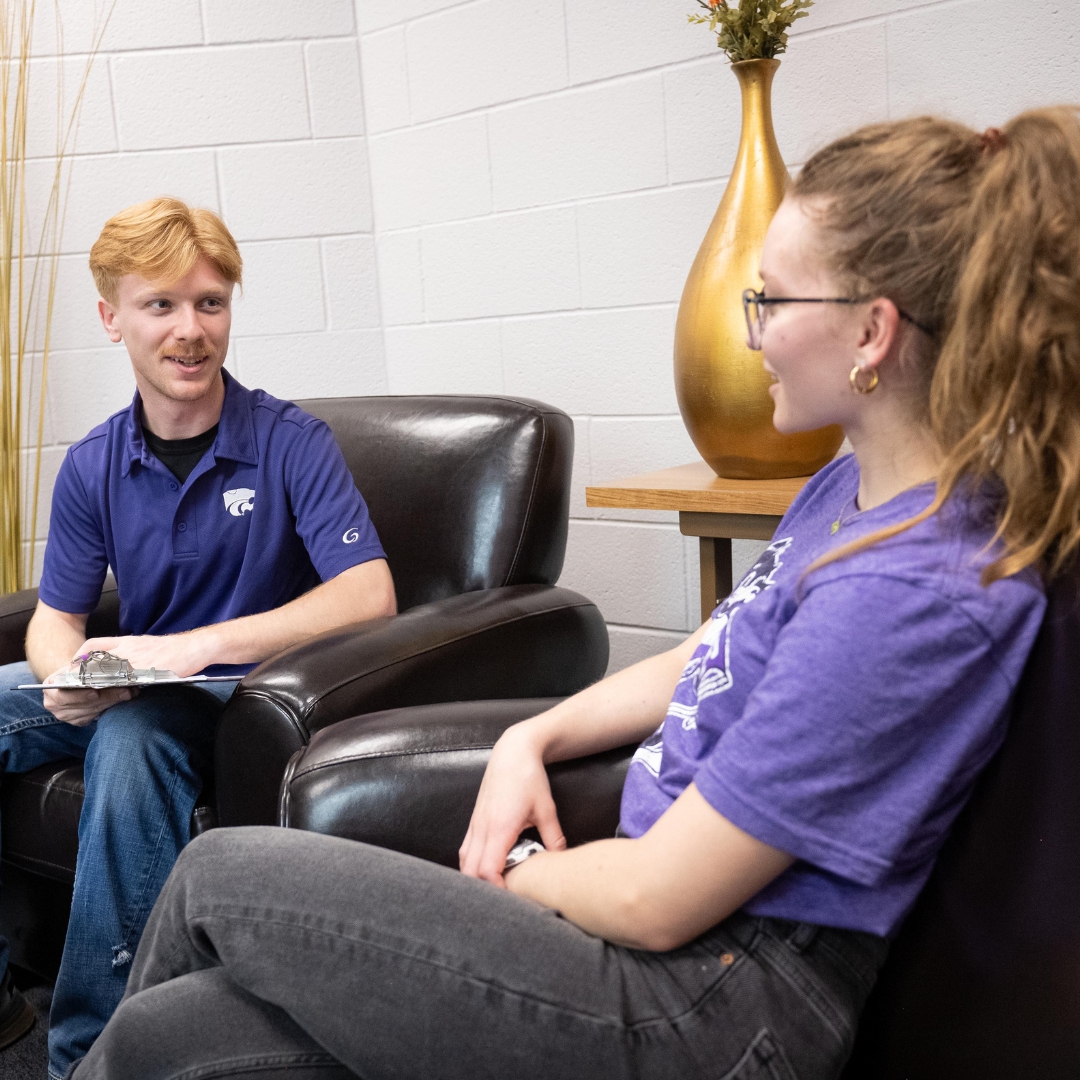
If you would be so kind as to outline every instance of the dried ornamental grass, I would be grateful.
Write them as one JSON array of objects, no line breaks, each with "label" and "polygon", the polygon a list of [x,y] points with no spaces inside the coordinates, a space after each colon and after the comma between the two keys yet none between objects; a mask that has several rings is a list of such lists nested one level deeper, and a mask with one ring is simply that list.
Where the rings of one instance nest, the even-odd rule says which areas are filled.
[{"label": "dried ornamental grass", "polygon": [[[70,106],[65,103],[62,24],[57,0],[51,0],[56,26],[56,118],[31,115],[30,73],[40,73],[42,64],[30,64],[37,0],[0,0],[0,592],[10,592],[29,585],[33,578],[34,536],[39,499],[46,382],[62,230],[70,176],[68,159],[73,148],[88,77],[115,1],[97,22],[83,72]],[[56,131],[48,193],[27,191],[27,135],[34,125],[54,122]],[[45,198],[38,235],[34,236],[28,204]],[[25,558],[22,545],[29,538]]]},{"label": "dried ornamental grass", "polygon": [[805,17],[815,0],[732,0],[731,7],[726,0],[698,0],[699,5],[709,14],[692,14],[687,17],[690,22],[705,24],[718,36],[717,46],[725,51],[732,63],[754,59],[772,58],[786,51],[788,39],[787,31],[796,20]]}]

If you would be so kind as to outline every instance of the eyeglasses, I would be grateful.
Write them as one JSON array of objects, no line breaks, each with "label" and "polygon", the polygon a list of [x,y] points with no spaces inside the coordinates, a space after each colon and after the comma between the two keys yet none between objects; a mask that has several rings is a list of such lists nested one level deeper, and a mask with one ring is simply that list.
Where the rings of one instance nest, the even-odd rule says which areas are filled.
[{"label": "eyeglasses", "polygon": [[[874,297],[827,298],[766,297],[763,293],[753,289],[746,289],[741,296],[747,325],[749,347],[754,350],[760,350],[762,346],[762,336],[768,316],[768,310],[771,305],[796,303],[835,304],[857,304],[869,302]],[[934,331],[898,308],[900,317],[933,338]]]}]

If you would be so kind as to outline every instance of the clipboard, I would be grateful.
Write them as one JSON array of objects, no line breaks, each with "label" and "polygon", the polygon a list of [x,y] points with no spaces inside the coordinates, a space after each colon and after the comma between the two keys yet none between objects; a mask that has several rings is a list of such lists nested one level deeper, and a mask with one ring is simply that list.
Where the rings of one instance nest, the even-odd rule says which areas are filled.
[{"label": "clipboard", "polygon": [[239,682],[243,675],[215,676],[197,675],[181,677],[169,669],[134,669],[128,660],[105,651],[94,651],[74,658],[79,664],[78,671],[64,672],[56,676],[55,682],[46,683],[22,684],[10,689],[65,689],[74,690],[120,688],[135,686],[194,684],[214,682]]}]

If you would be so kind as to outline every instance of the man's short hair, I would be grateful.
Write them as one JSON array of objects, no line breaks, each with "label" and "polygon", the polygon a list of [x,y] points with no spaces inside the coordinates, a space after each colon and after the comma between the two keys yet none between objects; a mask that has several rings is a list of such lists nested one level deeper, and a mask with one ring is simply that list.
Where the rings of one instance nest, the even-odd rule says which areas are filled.
[{"label": "man's short hair", "polygon": [[211,210],[191,207],[176,198],[160,197],[137,204],[119,212],[107,221],[91,250],[89,264],[100,295],[111,304],[117,303],[119,279],[131,272],[154,282],[172,283],[186,275],[201,257],[209,259],[227,281],[240,285],[242,277],[242,260],[236,242],[220,217]]}]

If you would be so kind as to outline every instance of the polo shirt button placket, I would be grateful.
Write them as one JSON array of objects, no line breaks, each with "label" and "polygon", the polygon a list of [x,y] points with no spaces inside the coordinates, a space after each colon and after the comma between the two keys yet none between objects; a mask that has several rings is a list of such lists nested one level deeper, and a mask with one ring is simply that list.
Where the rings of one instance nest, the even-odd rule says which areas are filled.
[{"label": "polo shirt button placket", "polygon": [[[177,509],[173,527],[173,556],[181,558],[196,558],[198,554],[198,532],[197,509],[191,504],[181,504]],[[182,519],[177,520],[182,513]]]}]

